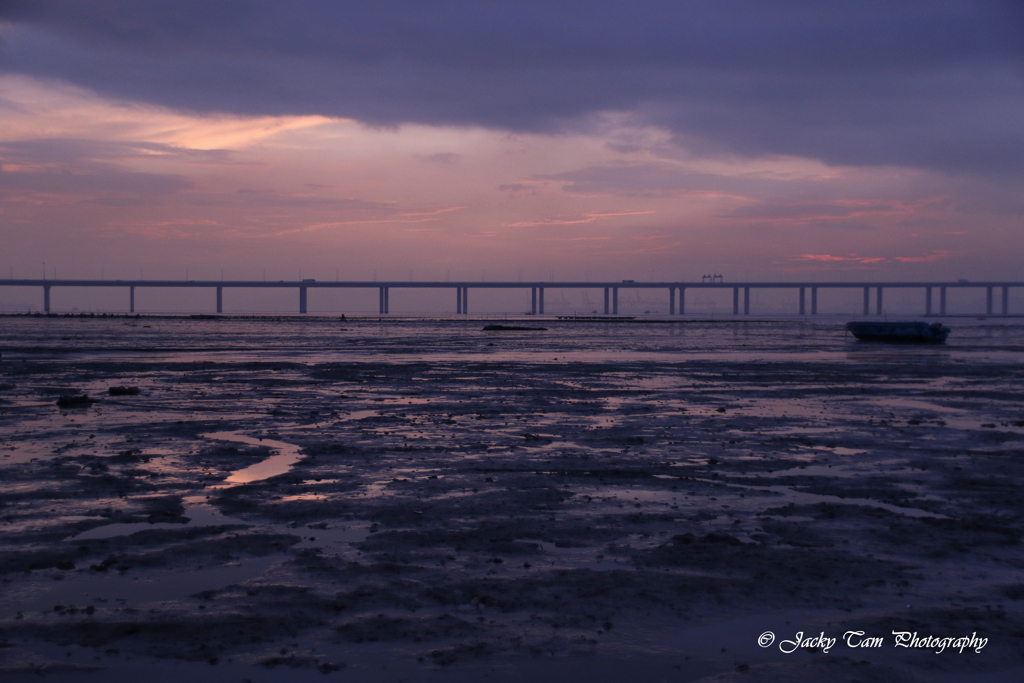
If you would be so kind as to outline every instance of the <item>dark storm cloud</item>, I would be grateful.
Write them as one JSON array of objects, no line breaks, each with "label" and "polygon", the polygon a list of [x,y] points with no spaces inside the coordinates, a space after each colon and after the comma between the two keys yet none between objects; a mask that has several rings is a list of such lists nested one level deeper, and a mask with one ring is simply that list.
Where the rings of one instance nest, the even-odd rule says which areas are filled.
[{"label": "dark storm cloud", "polygon": [[711,153],[806,155],[832,163],[915,166],[994,173],[1021,170],[1024,142],[1024,11],[1020,0],[801,0],[602,1],[458,0],[271,1],[265,0],[10,0],[0,6],[0,17],[9,22],[2,57],[6,71],[65,79],[110,95],[194,110],[260,114],[320,114],[350,117],[375,125],[417,123],[478,126],[524,131],[553,131],[582,126],[597,111],[623,111],[671,129],[688,148]]}]

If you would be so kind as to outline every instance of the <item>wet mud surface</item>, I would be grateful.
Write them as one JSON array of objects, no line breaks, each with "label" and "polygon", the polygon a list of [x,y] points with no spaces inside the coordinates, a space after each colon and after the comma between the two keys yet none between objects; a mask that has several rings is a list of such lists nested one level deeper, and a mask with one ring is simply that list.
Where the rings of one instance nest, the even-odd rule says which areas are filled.
[{"label": "wet mud surface", "polygon": [[[140,676],[206,680],[522,680],[833,680],[837,681],[1018,680],[1024,668],[1024,503],[1024,330],[966,331],[944,348],[864,346],[830,327],[794,323],[765,330],[710,324],[682,331],[640,326],[564,326],[528,339],[483,332],[478,324],[290,322],[286,325],[196,322],[59,320],[9,321],[0,368],[0,670],[6,680],[127,680]],[[892,631],[989,639],[978,653],[894,647]],[[839,645],[785,652],[756,643],[763,632],[839,636]],[[852,648],[841,641],[848,630],[886,638],[884,648]],[[64,409],[55,403],[62,394],[99,399]],[[138,393],[109,392],[109,387],[138,387]]]}]

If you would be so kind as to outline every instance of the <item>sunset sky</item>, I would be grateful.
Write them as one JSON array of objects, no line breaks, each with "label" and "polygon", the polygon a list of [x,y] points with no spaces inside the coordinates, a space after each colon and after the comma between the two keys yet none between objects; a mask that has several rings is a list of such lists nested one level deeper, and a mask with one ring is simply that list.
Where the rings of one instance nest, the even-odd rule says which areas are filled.
[{"label": "sunset sky", "polygon": [[1024,3],[1014,0],[668,0],[664,1],[540,0],[2,0],[0,18],[0,277],[60,277],[230,278],[415,279],[693,279],[719,272],[728,280],[1021,278],[1024,240]]}]

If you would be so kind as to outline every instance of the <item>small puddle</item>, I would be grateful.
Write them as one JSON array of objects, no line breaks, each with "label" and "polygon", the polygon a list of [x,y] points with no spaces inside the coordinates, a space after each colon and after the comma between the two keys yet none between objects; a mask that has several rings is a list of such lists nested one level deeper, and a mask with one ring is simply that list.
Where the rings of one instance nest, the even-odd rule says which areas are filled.
[{"label": "small puddle", "polygon": [[10,596],[10,602],[4,605],[6,609],[48,612],[52,604],[79,605],[92,604],[112,606],[145,605],[186,599],[199,591],[215,587],[244,583],[265,575],[274,565],[281,562],[281,556],[247,557],[227,564],[186,569],[158,569],[143,574],[111,572],[72,573],[59,583],[46,579],[18,595]]},{"label": "small puddle", "polygon": [[[227,477],[223,483],[207,487],[203,490],[217,490],[262,480],[286,473],[302,458],[299,446],[280,441],[251,437],[235,432],[215,432],[201,435],[206,438],[238,442],[250,445],[265,446],[276,449],[277,453],[260,462],[233,473]],[[218,510],[205,503],[205,496],[195,494],[184,498],[185,509],[183,515],[187,520],[180,523],[113,523],[94,528],[72,537],[67,540],[80,540],[103,539],[133,534],[138,531],[164,529],[179,529],[185,526],[251,525],[250,523],[222,515]]]},{"label": "small puddle", "polygon": [[918,399],[889,397],[877,399],[871,402],[889,408],[905,408],[943,413],[969,413],[970,411],[960,408],[943,405],[929,401]]},{"label": "small puddle", "polygon": [[147,530],[180,529],[189,524],[190,520],[179,523],[149,523],[145,522],[135,523],[114,523],[96,527],[66,539],[70,541],[76,541],[105,539],[132,534],[141,531]]},{"label": "small puddle", "polygon": [[824,446],[819,448],[819,450],[827,450],[837,455],[844,456],[849,456],[862,454],[869,452],[865,449],[860,449],[845,447],[832,447]]},{"label": "small puddle", "polygon": [[583,567],[594,570],[607,570],[618,571],[632,569],[633,565],[629,562],[601,556],[594,557],[594,549],[588,546],[584,547],[561,547],[551,542],[530,538],[525,538],[514,541],[518,543],[536,544],[544,553],[536,555],[529,560],[529,564],[542,567],[546,564],[550,567],[566,568],[570,567],[577,568]]},{"label": "small puddle", "polygon": [[798,504],[832,503],[842,505],[854,505],[877,508],[909,517],[923,517],[948,520],[947,516],[918,509],[893,505],[870,499],[860,498],[847,498],[838,496],[812,493],[800,491],[789,487],[776,485],[768,486],[754,486],[707,479],[693,478],[693,480],[713,484],[731,487],[779,494]]},{"label": "small puddle", "polygon": [[25,443],[16,443],[0,445],[0,463],[5,464],[21,464],[52,457],[55,449],[52,445],[30,442]]},{"label": "small puddle", "polygon": [[152,530],[178,530],[187,526],[191,527],[237,525],[248,527],[252,524],[243,520],[226,516],[205,502],[205,497],[200,495],[193,495],[183,498],[184,508],[183,521],[175,523],[151,523],[147,522],[131,523],[113,523],[93,528],[66,539],[76,541],[112,538],[116,537],[130,535],[139,531]]},{"label": "small puddle", "polygon": [[210,488],[215,489],[229,488],[231,486],[259,481],[283,474],[291,470],[294,465],[303,458],[299,446],[280,441],[246,436],[236,432],[215,432],[199,435],[206,438],[220,440],[231,441],[258,446],[266,446],[275,449],[279,452],[258,463],[232,473],[225,479],[224,483]]},{"label": "small puddle", "polygon": [[380,416],[380,411],[376,410],[360,410],[356,411],[352,411],[346,414],[340,415],[337,417],[338,421],[348,420],[352,421],[356,421]]}]

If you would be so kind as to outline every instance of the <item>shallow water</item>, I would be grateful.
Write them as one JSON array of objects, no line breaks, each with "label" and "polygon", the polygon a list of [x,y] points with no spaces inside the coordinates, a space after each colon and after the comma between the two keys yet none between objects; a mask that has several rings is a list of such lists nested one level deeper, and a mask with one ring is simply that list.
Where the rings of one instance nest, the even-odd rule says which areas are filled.
[{"label": "shallow water", "polygon": [[478,356],[500,360],[522,360],[525,354],[552,355],[532,360],[553,360],[569,352],[578,360],[666,359],[678,353],[696,359],[721,359],[727,354],[738,361],[798,352],[804,359],[837,360],[837,354],[854,354],[850,360],[885,359],[902,356],[939,360],[962,356],[966,358],[1024,351],[1024,326],[1012,320],[957,320],[947,343],[941,346],[916,346],[858,343],[845,329],[845,319],[745,322],[741,320],[616,323],[545,321],[546,332],[486,332],[483,322],[468,320],[376,319],[339,321],[334,318],[245,318],[195,319],[176,317],[146,319],[145,326],[131,318],[5,316],[0,342],[4,354],[43,353],[117,354],[120,359],[146,358],[150,353],[187,353],[192,360],[214,360],[227,354],[236,360],[271,359],[280,354],[310,362],[323,362],[338,358],[398,354],[401,360],[427,357],[451,359]]},{"label": "shallow water", "polygon": [[[395,663],[395,679],[478,680],[482,673],[566,681],[566,662],[582,656],[618,672],[642,665],[686,681],[736,668],[730,652],[742,652],[752,672],[792,661],[751,645],[783,613],[799,613],[815,624],[849,624],[881,631],[906,621],[909,602],[918,628],[987,632],[994,643],[984,659],[940,659],[934,680],[966,680],[1019,665],[1012,655],[1023,592],[1019,485],[1024,469],[1024,326],[1004,321],[956,321],[947,345],[922,347],[856,343],[839,320],[612,324],[545,322],[546,332],[483,332],[484,321],[4,317],[0,333],[0,517],[6,532],[0,541],[0,671],[29,679],[40,665],[102,666],[104,681],[130,679],[138,662],[212,662],[211,681],[230,671],[253,681],[314,674],[341,662],[351,680],[384,680],[379,658]],[[921,673],[924,664],[889,650],[869,655],[881,672]],[[60,410],[56,397],[84,393],[101,400],[85,408]],[[719,643],[720,623],[746,624],[741,643]],[[821,660],[824,676],[846,681],[844,664]],[[110,396],[110,386],[137,386],[139,395]]]},{"label": "shallow water", "polygon": [[246,444],[253,446],[264,446],[274,450],[274,454],[259,462],[232,473],[224,480],[225,484],[221,488],[263,480],[289,472],[296,463],[304,457],[300,452],[300,448],[296,445],[276,440],[245,436],[236,432],[225,431],[203,434],[199,435],[209,439],[229,441]]}]

